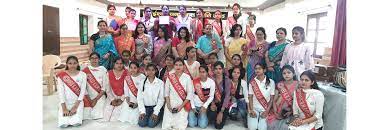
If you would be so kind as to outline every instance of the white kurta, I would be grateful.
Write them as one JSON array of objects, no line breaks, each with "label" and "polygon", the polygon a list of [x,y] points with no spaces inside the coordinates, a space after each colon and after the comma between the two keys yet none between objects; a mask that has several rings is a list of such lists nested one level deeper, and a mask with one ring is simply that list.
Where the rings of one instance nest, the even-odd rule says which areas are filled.
[{"label": "white kurta", "polygon": [[[59,99],[60,99],[58,115],[58,127],[62,126],[63,125],[69,125],[82,124],[83,116],[83,111],[84,105],[83,100],[86,90],[86,79],[87,81],[86,75],[84,72],[80,71],[76,76],[71,76],[72,79],[77,83],[80,88],[80,94],[78,97],[59,77],[57,80]],[[67,109],[70,111],[77,101],[77,100],[82,102],[78,106],[76,114],[72,116],[63,116],[62,105],[60,104],[65,103]]]},{"label": "white kurta", "polygon": [[[98,119],[103,118],[104,104],[105,106],[106,97],[104,96],[102,96],[97,102],[95,106],[93,108],[89,107],[84,107],[84,119]],[[92,74],[98,82],[102,88],[101,87],[101,91],[106,91],[106,89],[108,85],[108,81],[107,72],[106,68],[103,66],[96,67],[88,66],[91,71]],[[99,93],[88,84],[90,83],[87,83],[86,91],[86,95],[89,95],[90,99],[92,100],[97,97]]]},{"label": "white kurta", "polygon": [[[316,129],[317,129],[323,126],[323,122],[322,115],[323,113],[324,99],[325,101],[324,96],[322,92],[318,90],[314,89],[309,89],[305,90],[306,89],[302,90],[306,93],[306,101],[310,111],[311,114],[312,112],[314,117],[315,116],[318,120],[309,124],[305,124],[297,127],[290,125],[289,128],[291,130],[310,130],[314,127]],[[305,118],[305,116],[303,112],[298,105],[295,91],[294,93],[293,100],[293,115],[299,115],[298,119],[299,118]]]},{"label": "white kurta", "polygon": [[[193,96],[193,100],[190,101],[192,108],[199,107],[201,107],[208,108],[209,104],[213,101],[214,97],[215,89],[215,81],[210,78],[206,78],[208,79],[205,82],[201,81],[200,80],[201,86],[201,88],[204,89],[210,89],[209,96],[209,98],[204,102],[202,102],[198,95],[194,94]],[[197,90],[193,90],[194,93]]]},{"label": "white kurta", "polygon": [[144,113],[146,113],[146,109],[145,106],[155,106],[153,110],[153,114],[158,115],[159,115],[159,113],[164,104],[164,82],[161,80],[157,78],[156,77],[152,83],[151,83],[148,79],[144,85],[144,91],[142,91],[143,87],[142,85],[138,91],[138,98],[139,110],[141,114]]},{"label": "white kurta", "polygon": [[[130,108],[128,103],[126,102],[128,101],[124,101],[123,104],[125,104],[122,109],[119,119],[120,121],[124,122],[128,122],[132,125],[136,125],[138,123],[139,115],[140,114],[139,111],[138,107],[136,108]],[[124,91],[125,97],[129,97],[130,98],[130,102],[134,103],[138,103],[137,98],[131,91],[128,86],[126,80],[124,82]],[[134,83],[138,90],[139,92],[140,90],[140,89],[143,85],[143,83],[146,77],[142,74],[141,74],[136,77],[131,76],[132,79]]]},{"label": "white kurta", "polygon": [[[163,120],[162,125],[162,129],[168,129],[172,128],[182,130],[186,129],[188,124],[188,113],[183,107],[180,112],[172,114],[167,107],[165,107]],[[170,103],[172,108],[176,108],[181,105],[183,101],[175,90],[171,83],[169,79],[167,78],[165,85],[165,97],[169,97],[170,99]],[[179,81],[184,88],[187,93],[187,95],[186,99],[191,100],[192,100],[193,96],[193,84],[191,79],[189,75],[188,75],[184,73],[179,77]]]},{"label": "white kurta", "polygon": [[187,27],[190,34],[192,34],[192,31],[190,27],[190,23],[192,20],[192,19],[187,13],[186,16],[184,18],[180,15],[177,16],[176,20],[177,24],[176,22],[177,28],[177,32],[179,29],[179,25],[182,24],[181,26],[181,28],[184,24],[186,28]]},{"label": "white kurta", "polygon": [[290,65],[294,68],[298,79],[300,79],[300,74],[307,70],[313,70],[315,65],[314,62],[313,54],[313,50],[308,46],[307,47],[306,43],[302,43],[298,45],[292,44],[288,44],[285,48],[282,59],[280,65],[281,69],[284,65]]},{"label": "white kurta", "polygon": [[[103,116],[103,120],[101,121],[118,121],[118,119],[121,113],[122,107],[126,104],[125,99],[125,94],[124,94],[120,96],[115,95],[115,94],[112,89],[110,84],[108,82],[107,90],[106,88],[107,97],[106,101]],[[111,102],[116,99],[120,99],[124,102],[121,105],[117,106],[113,106],[112,107]],[[121,77],[115,77],[117,80]],[[107,72],[107,77],[109,77],[108,73]]]},{"label": "white kurta", "polygon": [[[267,109],[263,107],[258,100],[258,99],[255,95],[251,84],[250,82],[249,89],[249,95],[253,95],[253,109],[257,116],[256,118],[250,118],[252,117],[248,116],[248,123],[249,129],[260,129],[266,130],[267,128],[266,118],[263,118],[259,115]],[[268,103],[268,105],[272,105],[269,103],[271,96],[275,94],[275,84],[273,80],[269,78],[270,82],[268,86],[267,84],[267,90],[266,87],[266,77],[261,81],[259,80],[255,77],[254,79],[258,86],[260,91]]]}]

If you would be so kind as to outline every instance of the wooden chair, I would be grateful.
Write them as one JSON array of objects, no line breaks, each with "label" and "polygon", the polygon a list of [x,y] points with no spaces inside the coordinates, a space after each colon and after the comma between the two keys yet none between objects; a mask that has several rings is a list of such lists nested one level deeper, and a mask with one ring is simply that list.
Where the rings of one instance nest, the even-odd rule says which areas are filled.
[{"label": "wooden chair", "polygon": [[43,85],[47,85],[48,93],[48,95],[51,95],[53,92],[53,86],[55,86],[55,91],[57,91],[56,80],[56,76],[55,78],[56,72],[56,70],[59,69],[64,68],[65,64],[62,64],[61,61],[60,57],[56,55],[46,55],[44,56],[43,57],[43,64],[42,68],[43,72]]}]

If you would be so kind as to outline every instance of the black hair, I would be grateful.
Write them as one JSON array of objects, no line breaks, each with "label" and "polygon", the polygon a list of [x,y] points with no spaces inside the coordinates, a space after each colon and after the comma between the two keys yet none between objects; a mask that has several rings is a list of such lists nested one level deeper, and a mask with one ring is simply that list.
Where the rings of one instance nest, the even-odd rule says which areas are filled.
[{"label": "black hair", "polygon": [[[114,64],[118,61],[120,60],[121,61],[124,63],[124,61],[122,57],[118,57],[114,58],[114,59],[111,65],[113,67],[108,70],[110,70],[114,68]],[[123,67],[123,69],[124,69],[124,68]]]},{"label": "black hair", "polygon": [[197,49],[196,48],[192,46],[189,46],[186,48],[185,59],[188,59],[189,58],[187,54],[188,53],[193,49]]},{"label": "black hair", "polygon": [[168,54],[165,58],[166,61],[166,58],[170,58],[173,59],[174,62],[175,58],[172,54]]},{"label": "black hair", "polygon": [[277,34],[277,31],[282,31],[286,34],[284,35],[287,35],[287,30],[285,28],[281,27],[277,29],[276,32]]},{"label": "black hair", "polygon": [[[222,17],[220,20],[220,27],[223,29]],[[221,14],[223,13],[219,10],[216,10],[215,13],[218,12],[222,13]],[[223,35],[223,32],[225,31],[221,31],[221,35]]]},{"label": "black hair", "polygon": [[133,39],[137,39],[137,38],[139,34],[139,32],[137,30],[140,25],[143,25],[144,29],[144,34],[147,34],[147,29],[144,23],[143,22],[139,22],[136,27],[134,33],[133,37],[135,38]]},{"label": "black hair", "polygon": [[[265,72],[266,68],[266,64],[265,64],[258,62],[255,66],[256,69],[256,66],[260,66]],[[267,76],[265,84],[267,87],[270,83],[270,80]],[[264,73],[264,75],[265,75],[265,74]]]},{"label": "black hair", "polygon": [[150,56],[151,58],[151,55],[150,54],[146,54],[142,56],[142,62],[143,64],[143,60],[147,57]]},{"label": "black hair", "polygon": [[90,59],[93,55],[96,55],[100,60],[100,56],[97,52],[92,52],[89,56]]},{"label": "black hair", "polygon": [[125,10],[129,10],[131,13],[131,9],[133,8],[127,6],[125,9]]},{"label": "black hair", "polygon": [[210,53],[208,56],[208,57],[215,56],[217,60],[218,59],[219,59],[218,55],[216,54],[218,53],[212,52],[214,53]]},{"label": "black hair", "polygon": [[241,60],[240,61],[239,67],[244,68],[243,65],[242,57],[238,54],[233,54],[231,58],[234,59],[232,58],[237,57]]},{"label": "black hair", "polygon": [[295,26],[292,30],[292,32],[295,31],[299,32],[302,37],[302,39],[301,39],[303,43],[305,40],[305,32],[303,27],[299,26]]},{"label": "black hair", "polygon": [[[146,66],[146,71],[147,69],[147,68],[152,67],[153,67],[153,68],[155,71],[155,75],[153,76],[157,77],[158,75],[158,69],[156,65],[152,64],[149,64]],[[144,90],[145,84],[148,78],[148,75],[147,75],[143,83],[142,92],[144,92]]]},{"label": "black hair", "polygon": [[97,27],[98,26],[101,24],[99,23],[105,23],[106,25],[107,26],[108,26],[107,22],[105,20],[102,20],[98,21]]},{"label": "black hair", "polygon": [[223,62],[219,61],[218,61],[213,65],[214,69],[216,66],[221,66],[222,69],[224,69],[224,65]]},{"label": "black hair", "polygon": [[209,69],[208,70],[208,66],[204,65],[200,65],[199,69],[199,71],[201,67],[202,68],[208,73]]},{"label": "black hair", "polygon": [[148,67],[149,68],[152,67],[155,71],[155,76],[158,76],[158,72],[159,74],[157,66],[155,64],[151,63],[146,66],[146,71]]},{"label": "black hair", "polygon": [[145,13],[147,9],[150,9],[151,12],[153,10],[149,7],[145,7],[144,10]]},{"label": "black hair", "polygon": [[[293,80],[297,80],[297,77],[295,71],[293,67],[289,65],[284,65],[281,70],[281,74],[282,74],[284,70],[288,70],[292,72],[294,76],[293,75]],[[284,80],[286,79],[282,78],[283,81],[286,81]]]},{"label": "black hair", "polygon": [[184,26],[182,27],[178,30],[178,37],[181,41],[182,38],[179,33],[182,31],[180,30],[185,30],[186,32],[186,36],[184,37],[186,42],[189,42],[190,40],[190,35],[189,31],[187,27]]},{"label": "black hair", "polygon": [[185,65],[185,63],[183,59],[181,58],[176,58],[173,63],[174,63],[174,64],[178,62],[182,62],[183,65]]},{"label": "black hair", "polygon": [[127,50],[123,50],[122,55],[125,53],[127,53],[131,55],[131,51],[126,49]]},{"label": "black hair", "polygon": [[164,6],[166,6],[168,9],[169,11],[169,7],[167,5],[162,5],[161,7],[161,11],[162,10]]},{"label": "black hair", "polygon": [[178,8],[179,10],[182,6],[185,10],[187,10],[185,6],[186,5],[179,5]]},{"label": "black hair", "polygon": [[[167,29],[164,25],[160,25],[162,26],[159,26],[158,32],[160,28],[164,34],[164,40],[167,41],[171,38],[170,37],[168,33]],[[158,41],[160,38],[158,34],[157,39]]]},{"label": "black hair", "polygon": [[135,62],[130,62],[129,66],[134,65],[138,68],[140,67],[139,63]]},{"label": "black hair", "polygon": [[112,7],[114,7],[115,11],[116,9],[116,8],[113,4],[109,4],[107,7],[107,11]]},{"label": "black hair", "polygon": [[239,95],[240,91],[240,89],[242,86],[241,85],[241,81],[244,77],[245,73],[244,70],[242,73],[242,69],[240,67],[234,66],[233,68],[229,70],[229,78],[232,80],[233,79],[232,74],[235,69],[238,69],[240,72],[240,74],[238,78],[238,82],[237,89],[235,93],[235,95]]},{"label": "black hair", "polygon": [[202,23],[204,24],[205,23],[204,10],[202,8],[198,8],[196,11],[196,18],[198,18],[197,15],[197,10],[201,11],[202,15]]},{"label": "black hair", "polygon": [[[119,28],[121,29],[126,26],[127,26],[126,24],[122,24],[122,26],[121,24]],[[121,35],[121,31],[119,31],[119,35]],[[127,28],[128,28],[129,27],[127,27]]]},{"label": "black hair", "polygon": [[267,35],[265,29],[262,27],[258,27],[256,31],[256,32],[260,31],[264,34],[264,38],[266,41]]},{"label": "black hair", "polygon": [[[228,36],[233,37],[235,36],[234,31],[235,33],[235,29],[236,31],[239,26],[241,29],[242,30],[242,26],[239,24],[234,24],[231,29],[230,31],[230,35]],[[242,37],[242,31],[240,33],[240,37]]]},{"label": "black hair", "polygon": [[256,16],[252,14],[250,14],[248,18],[249,19],[251,17],[253,17],[254,21],[254,25],[256,22]]},{"label": "black hair", "polygon": [[[68,56],[66,62],[67,64],[71,59],[72,61],[72,59],[76,61],[77,63],[79,63],[78,58],[76,56],[70,55],[72,56]],[[80,70],[80,65],[78,64],[77,69],[78,70]],[[68,66],[66,64],[65,70],[68,70]]]},{"label": "black hair", "polygon": [[241,7],[238,3],[234,3],[232,7],[232,8],[236,6],[239,8],[239,12],[237,16],[235,18],[233,15],[233,17],[235,20],[236,22],[238,19],[242,14],[241,9],[240,11]]},{"label": "black hair", "polygon": [[315,83],[312,85],[311,86],[312,89],[320,90],[319,89],[314,73],[310,70],[306,70],[308,71],[304,71],[300,76],[301,79],[302,75],[305,75],[313,82]]}]

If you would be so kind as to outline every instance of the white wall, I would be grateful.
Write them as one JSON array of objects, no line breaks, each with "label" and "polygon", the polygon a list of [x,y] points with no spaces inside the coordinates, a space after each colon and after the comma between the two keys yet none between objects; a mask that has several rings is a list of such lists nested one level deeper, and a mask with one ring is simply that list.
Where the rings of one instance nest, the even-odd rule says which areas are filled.
[{"label": "white wall", "polygon": [[97,2],[93,0],[43,0],[43,4],[45,5],[54,7],[59,8],[60,26],[60,37],[79,37],[79,14],[89,15],[88,16],[88,35],[92,35],[92,34],[97,32],[97,26],[98,18],[105,18],[107,14],[106,7],[106,5],[99,2]]},{"label": "white wall", "polygon": [[[293,41],[291,31],[294,26],[300,26],[306,29],[307,25],[307,16],[310,14],[314,14],[322,12],[326,12],[329,19],[329,30],[330,35],[329,40],[332,44],[332,40],[334,25],[336,9],[336,0],[287,0],[284,2],[276,5],[266,9],[263,11],[262,15],[257,16],[257,23],[265,28],[267,33],[267,41],[271,42],[272,41],[276,40],[275,32],[277,28],[282,27],[286,28],[288,33],[287,38]],[[325,7],[329,5],[330,3],[331,7]]]}]

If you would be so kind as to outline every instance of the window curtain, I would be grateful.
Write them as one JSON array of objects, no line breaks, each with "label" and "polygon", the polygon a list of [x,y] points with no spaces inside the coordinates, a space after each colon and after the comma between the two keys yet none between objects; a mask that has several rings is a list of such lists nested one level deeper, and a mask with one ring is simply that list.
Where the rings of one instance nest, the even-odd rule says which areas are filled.
[{"label": "window curtain", "polygon": [[338,0],[337,3],[336,18],[335,22],[335,26],[334,33],[332,50],[331,63],[332,66],[337,66],[335,67],[346,65],[346,0]]}]

